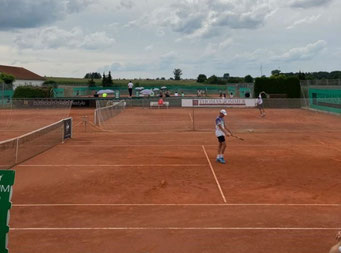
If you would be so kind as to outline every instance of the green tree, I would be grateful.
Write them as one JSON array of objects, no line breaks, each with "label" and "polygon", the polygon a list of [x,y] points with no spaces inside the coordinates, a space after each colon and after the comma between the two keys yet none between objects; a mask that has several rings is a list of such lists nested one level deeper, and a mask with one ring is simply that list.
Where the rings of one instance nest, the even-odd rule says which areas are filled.
[{"label": "green tree", "polygon": [[230,83],[243,83],[244,82],[244,78],[238,77],[230,77],[228,81]]},{"label": "green tree", "polygon": [[95,84],[94,78],[91,78],[88,82],[88,87],[96,87],[96,82]]},{"label": "green tree", "polygon": [[230,74],[229,73],[225,73],[223,76],[223,79],[228,80],[230,76]]},{"label": "green tree", "polygon": [[56,81],[52,80],[48,80],[44,81],[44,82],[42,86],[47,87],[58,88],[58,85]]},{"label": "green tree", "polygon": [[271,71],[272,76],[279,76],[281,72],[281,70],[276,69]]},{"label": "green tree", "polygon": [[107,78],[105,74],[106,73],[103,73],[102,82],[102,86],[105,87],[106,86]]},{"label": "green tree", "polygon": [[0,79],[1,79],[7,84],[11,84],[15,81],[15,77],[12,75],[4,73],[0,73]]},{"label": "green tree", "polygon": [[180,69],[174,69],[173,73],[174,75],[174,79],[177,80],[181,80],[182,70]]},{"label": "green tree", "polygon": [[210,84],[216,84],[218,81],[218,77],[214,75],[213,75],[211,76],[207,79],[207,82]]},{"label": "green tree", "polygon": [[306,77],[304,73],[300,71],[297,75],[297,76],[299,79],[300,80],[306,80]]},{"label": "green tree", "polygon": [[101,79],[102,77],[100,73],[96,72],[91,72],[93,73],[87,73],[84,77],[84,79],[92,79],[90,78],[97,79]]},{"label": "green tree", "polygon": [[13,82],[15,81],[15,77],[12,75],[4,73],[0,73],[0,80],[2,80],[6,85],[5,84],[5,89],[13,89]]},{"label": "green tree", "polygon": [[207,79],[206,75],[202,74],[199,74],[197,78],[197,82],[200,83],[204,83]]},{"label": "green tree", "polygon": [[105,73],[103,73],[102,84],[103,87],[110,87],[114,84],[113,83],[112,77],[111,74],[110,70],[108,74],[106,77]]},{"label": "green tree", "polygon": [[107,86],[112,86],[113,84],[112,75],[111,77],[111,72],[110,70],[107,78]]},{"label": "green tree", "polygon": [[248,75],[244,77],[244,81],[247,83],[253,83],[253,77],[250,75]]}]

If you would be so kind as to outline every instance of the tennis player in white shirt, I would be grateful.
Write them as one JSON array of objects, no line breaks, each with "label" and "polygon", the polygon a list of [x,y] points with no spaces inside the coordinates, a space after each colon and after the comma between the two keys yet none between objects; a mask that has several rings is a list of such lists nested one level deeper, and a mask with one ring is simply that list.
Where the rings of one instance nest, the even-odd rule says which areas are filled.
[{"label": "tennis player in white shirt", "polygon": [[228,136],[232,136],[232,135],[231,131],[227,129],[224,120],[224,118],[227,114],[226,110],[222,109],[222,111],[221,109],[219,115],[216,119],[216,129],[215,133],[219,143],[218,146],[218,152],[217,156],[216,161],[220,163],[225,164],[226,162],[224,159],[224,154],[226,147],[226,142],[225,137]]}]

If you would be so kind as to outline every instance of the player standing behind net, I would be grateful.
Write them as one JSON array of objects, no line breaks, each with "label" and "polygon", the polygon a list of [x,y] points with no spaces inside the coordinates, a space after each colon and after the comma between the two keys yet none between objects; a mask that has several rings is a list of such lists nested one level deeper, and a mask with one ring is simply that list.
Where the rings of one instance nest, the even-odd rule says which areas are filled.
[{"label": "player standing behind net", "polygon": [[226,163],[224,159],[224,154],[226,147],[225,135],[226,136],[232,136],[232,135],[231,131],[226,128],[225,123],[223,118],[227,115],[227,114],[226,110],[222,109],[222,111],[221,109],[219,115],[216,119],[216,136],[218,139],[219,144],[218,147],[218,152],[216,160],[218,162],[224,164]]},{"label": "player standing behind net", "polygon": [[261,92],[258,97],[256,101],[256,104],[259,110],[261,118],[262,117],[264,117],[266,115],[265,112],[263,104],[262,94],[261,96],[262,92]]}]

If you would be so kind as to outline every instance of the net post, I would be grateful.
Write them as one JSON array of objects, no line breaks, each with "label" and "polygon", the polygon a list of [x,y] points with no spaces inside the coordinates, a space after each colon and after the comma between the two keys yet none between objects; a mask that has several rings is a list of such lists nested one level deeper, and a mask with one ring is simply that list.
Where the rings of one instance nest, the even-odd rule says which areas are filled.
[{"label": "net post", "polygon": [[61,128],[62,144],[64,144],[64,124]]},{"label": "net post", "polygon": [[16,149],[15,164],[19,163],[18,162],[18,158],[19,146],[19,138],[16,138]]},{"label": "net post", "polygon": [[193,126],[192,129],[193,127],[193,131],[195,131],[195,108],[193,105],[192,109],[193,107],[192,114],[192,120],[193,124],[192,122]]},{"label": "net post", "polygon": [[97,117],[97,109],[95,109],[94,116],[94,124],[97,125],[97,119],[96,121]]}]

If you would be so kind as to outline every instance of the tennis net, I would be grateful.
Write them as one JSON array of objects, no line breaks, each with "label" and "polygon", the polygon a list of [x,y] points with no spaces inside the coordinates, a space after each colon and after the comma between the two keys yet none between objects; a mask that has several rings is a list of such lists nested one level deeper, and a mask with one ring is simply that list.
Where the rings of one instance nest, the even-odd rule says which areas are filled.
[{"label": "tennis net", "polygon": [[63,143],[65,139],[71,138],[72,134],[72,118],[66,118],[55,123],[18,137],[8,140],[0,142],[0,169],[9,169],[20,163],[29,159],[51,148],[60,143]]},{"label": "tennis net", "polygon": [[105,101],[97,100],[96,103],[96,109],[94,115],[94,123],[99,126],[106,128],[106,125],[111,123],[107,121],[113,118],[119,114],[124,110],[126,106],[126,102],[124,101],[117,101],[119,102],[111,101]]}]

